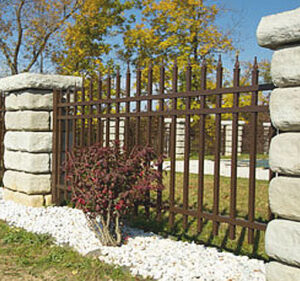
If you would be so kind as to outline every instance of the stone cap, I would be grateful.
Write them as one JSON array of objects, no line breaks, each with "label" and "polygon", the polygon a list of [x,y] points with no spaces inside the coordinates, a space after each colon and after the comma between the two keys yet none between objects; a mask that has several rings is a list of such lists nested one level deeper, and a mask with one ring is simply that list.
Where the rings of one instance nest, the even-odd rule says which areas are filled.
[{"label": "stone cap", "polygon": [[82,79],[81,77],[61,75],[42,74],[30,73],[22,73],[20,74],[14,75],[3,78],[0,79],[0,91],[8,92],[13,91],[24,89],[51,89],[56,88],[65,89],[76,86],[81,87],[82,85]]},{"label": "stone cap", "polygon": [[[225,126],[228,125],[232,126],[232,120],[221,120],[221,125]],[[244,125],[245,123],[246,122],[242,120],[238,120],[238,125]]]},{"label": "stone cap", "polygon": [[256,35],[257,37],[258,44],[263,47],[273,49],[277,49],[282,46],[293,44],[300,43],[300,6],[299,8],[292,10],[268,16],[262,18],[258,26]]}]

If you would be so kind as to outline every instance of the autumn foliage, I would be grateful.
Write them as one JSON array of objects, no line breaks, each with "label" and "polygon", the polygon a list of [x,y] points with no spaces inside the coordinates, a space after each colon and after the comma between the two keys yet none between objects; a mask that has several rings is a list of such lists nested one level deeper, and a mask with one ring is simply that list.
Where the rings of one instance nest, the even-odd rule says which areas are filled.
[{"label": "autumn foliage", "polygon": [[84,148],[76,149],[67,155],[67,160],[65,164],[65,170],[69,188],[72,192],[72,200],[79,209],[83,210],[92,228],[97,234],[103,245],[110,246],[115,246],[120,245],[122,241],[121,222],[123,216],[128,213],[135,202],[142,201],[147,191],[152,190],[159,190],[163,189],[162,180],[162,174],[154,167],[161,163],[154,151],[151,147],[136,147],[129,155],[117,142],[111,147],[103,147],[99,144]]}]

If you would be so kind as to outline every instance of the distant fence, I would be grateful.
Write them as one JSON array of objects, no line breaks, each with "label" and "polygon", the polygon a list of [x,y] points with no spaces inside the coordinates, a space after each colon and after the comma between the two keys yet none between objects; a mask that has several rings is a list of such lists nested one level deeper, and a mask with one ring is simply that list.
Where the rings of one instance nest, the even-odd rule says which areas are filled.
[{"label": "distant fence", "polygon": [[[54,202],[58,203],[69,198],[62,167],[66,152],[74,147],[83,147],[99,142],[108,147],[111,140],[120,139],[126,148],[131,148],[135,145],[152,145],[160,155],[164,153],[165,141],[169,142],[168,146],[170,166],[168,184],[165,190],[156,194],[156,198],[149,194],[143,203],[147,215],[153,206],[159,220],[163,212],[168,212],[170,226],[174,226],[175,216],[182,215],[182,228],[187,230],[189,217],[197,219],[197,231],[202,232],[204,220],[213,221],[213,235],[217,235],[220,223],[228,224],[230,229],[229,237],[234,240],[236,226],[248,228],[248,243],[254,243],[254,230],[265,231],[267,219],[258,221],[255,216],[256,174],[256,158],[258,146],[258,138],[259,114],[263,115],[263,121],[269,121],[268,105],[261,103],[259,97],[266,91],[271,91],[275,87],[271,84],[259,85],[258,68],[256,61],[252,70],[252,79],[250,85],[240,87],[240,69],[238,59],[235,65],[233,77],[233,86],[223,88],[223,68],[220,59],[216,69],[215,88],[207,89],[208,76],[206,63],[202,64],[199,80],[194,76],[191,64],[186,67],[184,75],[185,90],[179,91],[179,77],[183,76],[174,64],[171,81],[166,81],[166,68],[162,65],[160,69],[160,80],[156,83],[159,91],[153,92],[153,68],[149,66],[146,83],[142,83],[142,71],[137,68],[134,88],[129,67],[125,79],[125,89],[121,89],[121,76],[118,71],[113,79],[109,74],[106,79],[99,77],[98,81],[91,81],[88,87],[65,93],[61,89],[54,90],[53,123],[53,147],[52,194]],[[247,191],[248,200],[247,215],[239,216],[237,206],[237,199],[238,182],[237,178],[238,162],[238,147],[239,143],[238,124],[239,120],[247,120],[249,181]],[[232,131],[231,138],[231,154],[230,158],[231,170],[229,209],[225,214],[220,212],[220,166],[222,150],[222,130],[221,122],[225,115],[227,120],[231,120]],[[213,154],[214,168],[212,195],[212,207],[209,211],[205,206],[204,195],[206,188],[204,181],[204,171],[205,159],[207,154]],[[192,198],[190,187],[190,157],[198,162],[197,190],[196,199]],[[176,156],[176,144],[178,136],[178,119],[184,120],[184,131],[183,158],[179,160]],[[176,186],[176,163],[179,161],[183,161],[182,187]],[[249,98],[249,104],[241,106],[240,101],[247,94]],[[170,119],[168,136],[166,139],[165,118]],[[198,83],[197,90],[193,85],[196,78]],[[224,103],[225,98],[232,102]],[[265,202],[266,210],[269,202]],[[157,168],[162,171],[162,165]],[[270,130],[270,136],[274,133]]]}]

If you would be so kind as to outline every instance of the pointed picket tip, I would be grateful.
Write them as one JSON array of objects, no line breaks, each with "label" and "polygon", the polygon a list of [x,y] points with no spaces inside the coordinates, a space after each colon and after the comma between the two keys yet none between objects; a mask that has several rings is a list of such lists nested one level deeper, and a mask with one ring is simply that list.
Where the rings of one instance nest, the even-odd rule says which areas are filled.
[{"label": "pointed picket tip", "polygon": [[235,67],[237,70],[240,66],[239,57],[238,53],[236,56],[235,63]]},{"label": "pointed picket tip", "polygon": [[217,63],[218,67],[222,67],[222,58],[220,53],[218,59],[218,65]]},{"label": "pointed picket tip", "polygon": [[130,61],[127,61],[127,73],[130,73]]},{"label": "pointed picket tip", "polygon": [[253,68],[256,69],[258,68],[258,64],[257,57],[256,55],[254,58],[254,61]]}]

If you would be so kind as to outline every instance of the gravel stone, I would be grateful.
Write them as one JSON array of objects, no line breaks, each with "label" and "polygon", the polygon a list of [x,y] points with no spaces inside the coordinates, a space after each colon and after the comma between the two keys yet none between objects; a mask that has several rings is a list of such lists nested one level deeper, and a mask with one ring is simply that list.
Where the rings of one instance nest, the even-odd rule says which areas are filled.
[{"label": "gravel stone", "polygon": [[69,245],[82,254],[87,255],[98,251],[100,253],[99,260],[121,266],[128,267],[132,274],[152,278],[163,281],[192,281],[196,280],[205,281],[265,281],[265,265],[263,261],[249,258],[245,256],[237,256],[231,253],[221,252],[214,248],[210,248],[190,242],[176,241],[162,237],[152,233],[146,233],[142,230],[129,228],[125,226],[124,231],[129,237],[127,243],[119,247],[105,247],[101,245],[95,234],[91,231],[87,225],[87,221],[82,211],[66,207],[60,207],[52,206],[45,208],[37,208],[27,207],[11,202],[2,200],[2,188],[0,188],[0,219],[6,221],[9,225],[23,228],[31,232],[42,234],[49,234],[55,239],[55,243],[59,245]]}]

